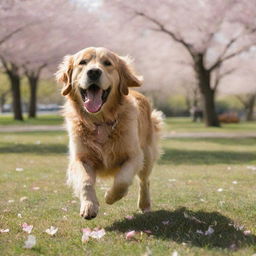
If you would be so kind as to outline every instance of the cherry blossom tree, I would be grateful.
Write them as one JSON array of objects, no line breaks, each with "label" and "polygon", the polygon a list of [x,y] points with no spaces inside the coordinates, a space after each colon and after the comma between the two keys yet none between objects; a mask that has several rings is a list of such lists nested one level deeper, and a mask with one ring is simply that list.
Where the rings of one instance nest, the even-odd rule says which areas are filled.
[{"label": "cherry blossom tree", "polygon": [[[215,98],[217,89],[219,84],[218,79],[223,78],[227,73],[221,71],[225,63],[238,56],[244,52],[249,51],[256,42],[256,23],[255,19],[256,11],[256,0],[249,1],[243,0],[239,1],[233,0],[229,0],[225,1],[217,0],[213,3],[209,0],[182,0],[178,1],[170,0],[150,1],[140,0],[125,2],[118,0],[105,1],[106,8],[109,8],[115,16],[115,21],[120,24],[125,28],[124,24],[129,22],[129,27],[133,27],[133,41],[135,45],[141,39],[140,34],[149,30],[155,32],[155,38],[159,37],[159,34],[165,35],[165,41],[162,41],[163,45],[169,42],[170,48],[176,43],[183,51],[184,61],[189,62],[195,74],[203,101],[206,126],[219,126],[219,123],[215,108]],[[132,38],[126,38],[130,44]],[[161,47],[157,50],[161,53]],[[148,43],[144,41],[144,46]]]},{"label": "cherry blossom tree", "polygon": [[[13,99],[13,107],[15,119],[22,120],[21,102],[20,93],[20,79],[23,74],[27,77],[30,91],[29,113],[29,117],[36,117],[36,98],[40,75],[51,76],[55,72],[57,64],[61,61],[62,57],[68,53],[72,53],[83,48],[91,42],[93,43],[94,33],[91,33],[95,27],[90,24],[89,21],[96,24],[96,18],[91,15],[86,7],[77,5],[76,3],[68,0],[59,0],[55,2],[48,0],[43,1],[35,0],[25,0],[23,1],[14,1],[12,5],[8,5],[8,10],[5,14],[6,26],[3,30],[9,27],[20,27],[23,22],[22,29],[19,29],[5,40],[0,47],[0,58],[4,72],[9,76],[11,84]],[[0,35],[5,33],[0,28]],[[22,17],[17,14],[22,12]]]}]

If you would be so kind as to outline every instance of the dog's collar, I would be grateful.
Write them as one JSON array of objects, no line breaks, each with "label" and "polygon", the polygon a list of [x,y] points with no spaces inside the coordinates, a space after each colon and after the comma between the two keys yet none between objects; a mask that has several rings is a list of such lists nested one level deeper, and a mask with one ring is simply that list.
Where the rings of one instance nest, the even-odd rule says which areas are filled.
[{"label": "dog's collar", "polygon": [[104,126],[110,126],[112,130],[114,130],[118,123],[118,120],[113,120],[115,121],[103,122],[99,123],[95,123],[93,124],[97,127]]}]

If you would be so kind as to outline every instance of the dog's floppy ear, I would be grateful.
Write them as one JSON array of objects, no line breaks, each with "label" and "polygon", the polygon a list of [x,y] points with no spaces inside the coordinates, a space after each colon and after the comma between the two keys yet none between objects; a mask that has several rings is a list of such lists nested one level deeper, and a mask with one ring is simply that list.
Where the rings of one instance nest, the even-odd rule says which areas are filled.
[{"label": "dog's floppy ear", "polygon": [[143,77],[136,74],[131,65],[132,61],[128,56],[124,57],[119,57],[120,63],[119,61],[119,66],[120,84],[120,92],[124,95],[128,95],[129,92],[128,87],[139,87],[141,86],[143,81]]},{"label": "dog's floppy ear", "polygon": [[57,81],[64,84],[64,85],[61,92],[64,97],[66,95],[71,91],[72,87],[72,79],[73,61],[73,56],[69,55],[68,55],[64,57],[63,61],[59,66],[59,68],[55,75]]}]

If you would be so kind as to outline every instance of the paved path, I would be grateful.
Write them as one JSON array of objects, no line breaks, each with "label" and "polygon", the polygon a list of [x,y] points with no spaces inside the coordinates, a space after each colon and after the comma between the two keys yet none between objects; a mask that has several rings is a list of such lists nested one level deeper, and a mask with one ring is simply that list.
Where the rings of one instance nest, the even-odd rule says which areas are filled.
[{"label": "paved path", "polygon": [[[163,135],[164,138],[256,138],[256,132],[231,132],[233,133],[227,132],[176,132],[165,132]],[[43,131],[63,131],[65,130],[64,126],[58,125],[40,125],[16,126],[13,125],[9,126],[0,126],[0,133],[3,132],[34,132],[34,131],[38,132]]]},{"label": "paved path", "polygon": [[164,133],[163,136],[165,138],[256,138],[256,132],[231,132],[233,133],[227,132],[185,132],[179,132],[175,133],[171,132],[167,132],[169,133]]}]

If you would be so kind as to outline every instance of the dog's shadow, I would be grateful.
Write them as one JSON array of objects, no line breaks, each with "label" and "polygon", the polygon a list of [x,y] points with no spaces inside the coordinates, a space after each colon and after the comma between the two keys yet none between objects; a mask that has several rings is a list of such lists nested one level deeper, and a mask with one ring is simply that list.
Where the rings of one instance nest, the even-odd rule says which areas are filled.
[{"label": "dog's shadow", "polygon": [[185,243],[199,247],[237,249],[248,246],[252,246],[256,247],[256,238],[254,235],[246,233],[242,227],[235,224],[231,219],[224,216],[217,212],[210,212],[198,211],[196,212],[190,211],[185,208],[180,208],[174,211],[161,210],[143,214],[135,214],[133,219],[124,219],[116,222],[105,228],[109,231],[127,232],[132,230],[141,231],[150,230],[155,238],[165,240],[171,240],[180,243]]}]

